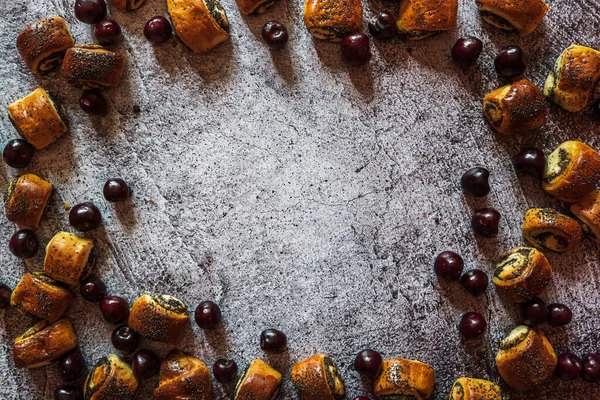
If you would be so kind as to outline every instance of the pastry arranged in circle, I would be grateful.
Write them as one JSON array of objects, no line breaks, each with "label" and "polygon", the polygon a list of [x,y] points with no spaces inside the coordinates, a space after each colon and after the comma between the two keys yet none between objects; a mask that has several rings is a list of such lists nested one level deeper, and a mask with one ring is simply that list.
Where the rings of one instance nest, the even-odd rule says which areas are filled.
[{"label": "pastry arranged in circle", "polygon": [[267,11],[267,9],[277,2],[277,0],[236,0],[236,3],[241,12],[246,15],[253,14],[253,13],[257,14],[261,14]]},{"label": "pastry arranged in circle", "polygon": [[487,380],[465,377],[461,377],[455,381],[446,400],[502,400],[501,391],[499,386],[492,382]]},{"label": "pastry arranged in circle", "polygon": [[128,326],[140,334],[152,340],[165,343],[176,344],[183,336],[190,320],[188,311],[186,305],[180,300],[172,296],[166,295],[144,295],[137,299],[131,308],[128,322]]},{"label": "pastry arranged in circle", "polygon": [[93,240],[88,238],[84,238],[68,232],[58,232],[50,241],[46,248],[46,253],[44,261],[44,273],[55,280],[71,285],[75,285],[82,279],[86,278],[90,273],[94,263],[94,255],[93,257],[94,244]]},{"label": "pastry arranged in circle", "polygon": [[248,367],[242,375],[236,386],[236,388],[234,400],[273,400],[277,398],[280,389],[282,378],[281,374],[263,361],[259,359],[255,359]]},{"label": "pastry arranged in circle", "polygon": [[583,235],[582,228],[576,220],[560,213],[553,209],[543,208],[530,209],[526,212],[522,228],[522,233],[526,240],[536,247],[549,250],[556,252],[566,252],[574,250],[581,240]]},{"label": "pastry arranged in circle", "polygon": [[62,59],[66,50],[74,46],[74,42],[65,20],[57,16],[45,18],[39,20],[22,30],[17,37],[16,44],[19,54],[28,68],[34,73],[44,74],[51,71],[57,67]]},{"label": "pastry arranged in circle", "polygon": [[584,233],[590,237],[597,243],[600,243],[600,191],[596,190],[591,192],[578,202],[571,205],[570,210],[580,222]]},{"label": "pastry arranged in circle", "polygon": [[72,294],[70,290],[41,272],[35,272],[31,273],[26,273],[13,291],[11,297],[11,305],[15,306],[21,311],[37,317],[43,319],[53,322],[60,318],[70,303],[72,298]]},{"label": "pastry arranged in circle", "polygon": [[160,370],[160,379],[158,387],[154,391],[154,396],[156,400],[186,399],[207,400],[211,399],[212,379],[209,371],[205,364],[200,360],[184,353],[178,350],[171,350],[163,361]]},{"label": "pastry arranged in circle", "polygon": [[380,399],[395,398],[402,398],[422,400],[429,398],[433,392],[435,384],[435,370],[429,365],[420,361],[401,358],[391,358],[383,360],[382,371],[375,380],[374,385],[374,395]]},{"label": "pastry arranged in circle", "polygon": [[91,370],[87,376],[83,385],[84,391],[84,398],[87,400],[100,400],[111,399],[128,400],[133,399],[137,390],[139,384],[130,367],[118,356],[114,354],[109,354],[98,361]]},{"label": "pastry arranged in circle", "polygon": [[493,277],[493,282],[496,288],[497,293],[503,298],[514,303],[520,303],[533,298],[542,292],[552,279],[552,268],[546,257],[537,249],[529,247],[517,247],[503,254],[500,258],[496,265]]},{"label": "pastry arranged in circle", "polygon": [[35,368],[47,365],[56,361],[63,355],[73,349],[77,346],[77,339],[70,321],[66,319],[61,319],[53,323],[45,320],[39,321],[20,336],[16,338],[13,347],[13,359],[17,368]]},{"label": "pastry arranged in circle", "polygon": [[53,188],[52,184],[44,180],[33,174],[25,174],[13,179],[9,184],[6,190],[4,198],[5,213],[8,220],[19,225],[37,227],[40,221]]},{"label": "pastry arranged in circle", "polygon": [[123,74],[126,62],[125,58],[122,53],[109,50],[97,45],[89,44],[72,47],[66,51],[62,67],[62,76],[67,82],[76,87],[87,90],[90,89],[100,89],[119,85]]},{"label": "pastry arranged in circle", "polygon": [[519,32],[520,36],[524,36],[533,32],[539,26],[550,7],[542,0],[477,0],[476,2],[482,17],[485,21],[503,30],[515,30]]},{"label": "pastry arranged in circle", "polygon": [[305,0],[304,9],[304,22],[307,29],[314,38],[334,42],[339,42],[348,35],[354,32],[360,31],[362,24],[363,8],[360,0]]},{"label": "pastry arranged in circle", "polygon": [[398,34],[410,40],[417,40],[426,38],[456,28],[458,8],[458,0],[447,0],[443,1],[435,0],[405,0],[401,2],[398,16],[396,24]]},{"label": "pastry arranged in circle", "polygon": [[336,364],[332,358],[324,354],[318,354],[296,363],[292,368],[292,373],[291,378],[301,400],[339,400],[345,397],[345,387],[343,378]]}]

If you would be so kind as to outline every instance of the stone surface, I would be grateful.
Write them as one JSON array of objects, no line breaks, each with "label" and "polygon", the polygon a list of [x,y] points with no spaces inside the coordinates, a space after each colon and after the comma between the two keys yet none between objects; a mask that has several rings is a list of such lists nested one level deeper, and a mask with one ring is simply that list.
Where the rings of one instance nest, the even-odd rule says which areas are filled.
[{"label": "stone surface", "polygon": [[[302,1],[282,1],[262,16],[241,16],[232,0],[223,2],[231,23],[231,40],[206,55],[194,55],[175,39],[153,49],[142,35],[143,23],[155,14],[166,15],[165,1],[151,0],[136,12],[125,14],[109,3],[111,17],[121,23],[126,40],[116,47],[128,56],[127,70],[121,86],[106,91],[111,113],[105,118],[89,117],[76,104],[81,93],[61,80],[58,74],[35,78],[22,63],[14,45],[19,30],[36,19],[58,14],[67,20],[78,43],[91,42],[90,27],[75,20],[72,11],[74,0],[0,1],[0,81],[0,108],[41,86],[58,93],[70,116],[72,132],[38,154],[27,169],[54,183],[57,189],[38,232],[44,246],[57,230],[69,230],[64,203],[94,202],[103,212],[104,226],[86,235],[95,239],[99,252],[98,272],[106,282],[109,293],[132,300],[145,293],[168,293],[183,299],[192,311],[201,300],[211,299],[222,305],[224,328],[205,333],[193,325],[180,347],[211,364],[219,357],[232,357],[242,366],[261,356],[285,375],[281,399],[296,399],[288,377],[293,363],[318,352],[330,353],[343,369],[349,398],[370,393],[371,383],[362,379],[350,368],[355,354],[366,346],[390,355],[417,359],[434,365],[438,378],[434,398],[441,400],[455,379],[464,375],[500,380],[493,361],[500,339],[518,323],[517,308],[500,300],[491,286],[484,297],[472,298],[457,284],[439,284],[431,270],[436,253],[449,249],[462,253],[467,269],[478,267],[490,272],[499,253],[523,243],[519,226],[526,208],[534,206],[564,207],[544,194],[533,179],[516,175],[509,160],[522,146],[537,145],[548,152],[565,139],[579,139],[600,148],[598,123],[588,110],[572,115],[550,104],[548,121],[542,130],[511,139],[492,132],[481,117],[481,98],[501,84],[492,67],[494,54],[505,45],[518,43],[525,49],[529,79],[541,86],[559,53],[573,42],[600,47],[598,1],[553,0],[544,26],[524,39],[482,25],[473,0],[461,0],[457,30],[420,42],[372,42],[374,57],[369,67],[349,68],[340,63],[338,45],[313,41],[302,24]],[[578,354],[600,350],[600,298],[598,249],[587,240],[571,255],[549,255],[556,274],[542,298],[567,303],[574,311],[574,322],[565,328],[543,327],[557,351],[571,350]],[[59,381],[55,366],[28,371],[13,368],[11,343],[32,321],[11,310],[0,313],[0,399],[50,399]],[[72,319],[89,366],[111,350],[110,326],[104,322],[98,309],[77,295],[66,315]],[[506,399],[600,399],[600,386],[582,382],[566,383],[555,380],[530,394],[520,396],[501,384]],[[449,51],[458,36],[468,34],[481,37],[486,45],[477,66],[463,73],[450,62]],[[458,187],[461,173],[476,164],[490,168],[492,192],[484,201],[465,198]],[[490,240],[475,239],[469,225],[472,210],[488,204],[503,214],[500,237]],[[465,311],[479,311],[488,317],[489,329],[481,343],[462,344],[454,324]],[[0,280],[14,287],[26,269],[41,269],[43,252],[24,266],[5,249],[0,254]],[[271,18],[287,24],[291,38],[285,50],[271,52],[260,40],[260,27]],[[288,333],[290,352],[276,356],[264,356],[259,347],[259,332],[272,326]],[[102,198],[102,184],[110,177],[122,177],[131,184],[135,196],[128,204],[111,205]],[[17,136],[4,111],[0,115],[1,142]],[[383,8],[395,9],[395,2],[365,4],[365,18]],[[235,386],[215,384],[215,399],[231,398]],[[0,240],[6,244],[15,227],[1,217]],[[0,164],[0,183],[4,185],[19,172]],[[138,399],[149,399],[157,377],[143,383]],[[169,347],[146,341],[142,344],[165,356]]]}]

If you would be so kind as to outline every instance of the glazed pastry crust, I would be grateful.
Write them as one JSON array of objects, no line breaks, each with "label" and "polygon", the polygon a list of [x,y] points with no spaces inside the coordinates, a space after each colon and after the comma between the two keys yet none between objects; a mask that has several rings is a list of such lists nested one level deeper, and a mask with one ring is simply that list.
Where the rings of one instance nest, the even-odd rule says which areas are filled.
[{"label": "glazed pastry crust", "polygon": [[400,358],[391,358],[383,360],[381,372],[376,379],[374,385],[374,394],[379,398],[386,398],[386,396],[394,396],[412,398],[419,400],[429,399],[434,389],[435,381],[435,372],[431,366],[419,361]]},{"label": "glazed pastry crust", "polygon": [[84,398],[87,400],[114,400],[112,399],[126,400],[133,399],[138,387],[138,382],[129,366],[125,363],[115,354],[109,354],[98,361],[91,371],[88,374],[84,383]]},{"label": "glazed pastry crust", "polygon": [[51,239],[46,248],[46,255],[44,261],[44,271],[47,275],[56,280],[71,285],[75,285],[89,274],[88,261],[94,246],[93,239],[83,238],[68,232],[59,232]]},{"label": "glazed pastry crust", "polygon": [[61,319],[52,324],[46,320],[41,320],[21,335],[15,339],[13,350],[13,359],[17,368],[35,368],[47,365],[55,361],[61,356],[77,346],[77,339],[70,321],[66,319]]},{"label": "glazed pastry crust", "polygon": [[37,317],[43,319],[53,322],[57,320],[61,317],[68,306],[72,298],[72,294],[67,288],[40,272],[26,273],[13,291],[11,297],[11,305],[16,306],[20,310]]},{"label": "glazed pastry crust", "polygon": [[458,6],[458,0],[404,0],[401,3],[396,25],[399,34],[411,40],[423,39],[448,30],[454,29],[456,25]]},{"label": "glazed pastry crust", "polygon": [[64,58],[62,69],[62,77],[73,86],[84,89],[100,89],[119,85],[125,66],[125,57],[119,52],[114,52],[97,45],[88,45],[75,46],[67,50]]},{"label": "glazed pastry crust", "polygon": [[282,377],[280,373],[261,360],[256,358],[250,365],[247,370],[237,383],[234,400],[274,400],[277,396],[281,383]]},{"label": "glazed pastry crust", "polygon": [[304,22],[306,27],[313,37],[333,42],[339,42],[349,34],[360,30],[362,25],[363,8],[360,0],[305,0],[304,9]]},{"label": "glazed pastry crust", "polygon": [[465,377],[461,377],[455,381],[447,398],[447,400],[502,400],[501,392],[499,386],[492,382],[487,380]]},{"label": "glazed pastry crust", "polygon": [[168,10],[170,14],[173,25],[179,37],[187,47],[188,47],[195,53],[201,54],[207,52],[219,44],[227,40],[229,36],[229,25],[227,17],[223,8],[217,0],[203,1],[205,0],[167,0]]},{"label": "glazed pastry crust", "polygon": [[37,149],[43,148],[51,144],[69,130],[68,123],[65,111],[61,104],[55,98],[42,88],[38,88],[25,97],[11,104],[7,107],[9,117],[16,130],[32,144]]},{"label": "glazed pastry crust", "polygon": [[113,0],[113,2],[117,7],[118,8],[123,11],[132,11],[136,10],[143,5],[145,0]]},{"label": "glazed pastry crust", "polygon": [[248,15],[253,13],[260,14],[264,13],[270,7],[278,0],[235,0],[238,7],[243,14]]},{"label": "glazed pastry crust", "polygon": [[497,354],[495,359],[498,371],[506,383],[511,387],[519,391],[523,391],[531,389],[549,380],[553,373],[557,364],[557,358],[552,346],[543,333],[537,328],[532,328],[522,325],[514,329],[500,344],[500,349]]},{"label": "glazed pastry crust", "polygon": [[182,338],[189,323],[189,317],[187,309],[184,303],[174,297],[166,295],[159,295],[155,296],[145,295],[136,300],[131,309],[128,324],[133,329],[140,334],[152,340],[165,343],[176,344]]},{"label": "glazed pastry crust", "polygon": [[52,184],[44,180],[33,174],[25,174],[12,180],[7,187],[4,199],[5,211],[8,220],[19,225],[37,227],[40,221],[53,188]]},{"label": "glazed pastry crust", "polygon": [[550,250],[556,252],[566,252],[573,251],[582,239],[583,233],[582,229],[578,222],[572,218],[564,215],[553,209],[545,208],[530,209],[526,212],[522,228],[522,233],[526,240],[536,247]]},{"label": "glazed pastry crust", "polygon": [[156,400],[184,400],[188,399],[201,400],[211,400],[211,394],[212,380],[209,370],[203,362],[178,350],[172,350],[166,357],[161,365],[159,386],[154,390],[154,396]]},{"label": "glazed pastry crust", "polygon": [[517,30],[521,36],[526,36],[535,30],[542,21],[548,10],[549,6],[542,0],[477,0],[477,5],[479,9],[483,14],[483,19],[495,26],[501,29],[510,30]]},{"label": "glazed pastry crust", "polygon": [[600,191],[596,190],[596,191],[591,192],[585,197],[577,203],[572,204],[570,208],[571,212],[582,222],[582,226],[584,233],[591,237],[596,243],[600,243]]},{"label": "glazed pastry crust", "polygon": [[540,89],[533,83],[525,79],[514,82],[510,85],[506,85],[486,95],[483,101],[483,112],[486,119],[493,129],[503,134],[509,135],[522,133],[526,131],[537,129],[544,125],[546,118],[546,104],[544,96]]},{"label": "glazed pastry crust", "polygon": [[331,358],[324,354],[318,354],[295,364],[292,369],[292,380],[298,392],[299,396],[302,400],[338,400],[343,398],[345,393],[344,381],[337,367]]},{"label": "glazed pastry crust", "polygon": [[20,32],[16,41],[16,45],[20,55],[28,68],[34,73],[46,73],[56,68],[63,57],[64,52],[75,45],[65,20],[57,16],[42,19],[30,25]]}]

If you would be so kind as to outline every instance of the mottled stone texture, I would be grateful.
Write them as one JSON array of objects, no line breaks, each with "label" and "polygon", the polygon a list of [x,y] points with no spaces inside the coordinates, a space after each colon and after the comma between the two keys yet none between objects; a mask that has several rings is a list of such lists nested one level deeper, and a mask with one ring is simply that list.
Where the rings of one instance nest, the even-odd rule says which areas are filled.
[{"label": "mottled stone texture", "polygon": [[[122,24],[125,41],[116,47],[129,57],[123,84],[105,92],[111,108],[106,118],[89,117],[76,104],[81,92],[67,85],[57,74],[35,78],[20,60],[14,44],[19,30],[39,18],[58,14],[67,20],[78,43],[91,41],[90,27],[75,20],[72,11],[74,0],[0,1],[0,108],[40,86],[58,93],[70,116],[72,132],[39,153],[27,169],[54,183],[57,189],[38,233],[44,246],[58,229],[70,230],[64,204],[93,200],[104,214],[104,226],[86,235],[95,239],[99,252],[98,272],[106,282],[109,292],[132,301],[143,293],[167,293],[182,298],[192,311],[199,301],[212,298],[223,307],[224,328],[206,333],[193,326],[180,346],[211,364],[219,357],[234,357],[242,368],[255,357],[263,357],[285,375],[282,399],[297,398],[288,379],[292,363],[318,352],[327,352],[339,362],[347,383],[348,397],[370,394],[371,381],[360,379],[351,366],[356,351],[368,346],[388,355],[415,358],[434,365],[438,378],[434,398],[442,399],[456,377],[466,375],[500,381],[493,359],[500,340],[518,323],[517,308],[500,300],[491,286],[485,297],[473,299],[457,284],[439,284],[431,270],[436,253],[450,248],[463,254],[468,269],[478,267],[490,272],[499,253],[523,243],[519,227],[526,208],[536,206],[565,207],[543,193],[533,178],[516,176],[509,159],[523,146],[536,145],[549,152],[564,139],[579,139],[600,148],[598,123],[589,110],[572,115],[550,104],[548,121],[542,130],[511,139],[491,132],[481,115],[481,98],[501,84],[493,69],[493,57],[501,47],[516,43],[525,48],[529,79],[541,86],[557,55],[572,42],[600,47],[598,0],[553,0],[544,26],[524,39],[481,24],[474,0],[461,0],[458,30],[420,42],[372,42],[374,56],[370,66],[351,68],[341,64],[338,45],[313,41],[302,25],[302,1],[283,1],[261,16],[242,17],[232,0],[222,2],[231,21],[231,40],[206,55],[194,55],[175,39],[155,49],[142,36],[143,23],[156,13],[166,15],[165,1],[149,0],[139,11],[125,14],[109,3],[111,16]],[[558,353],[567,349],[579,354],[600,350],[600,306],[598,249],[586,240],[573,255],[548,255],[555,269],[554,281],[541,297],[570,304],[576,317],[567,329],[543,327]],[[55,366],[28,371],[14,369],[10,344],[32,321],[11,310],[0,312],[0,399],[50,399],[59,381]],[[77,297],[66,315],[72,319],[88,364],[113,350],[109,339],[113,327],[104,322],[97,307]],[[573,383],[553,381],[529,395],[519,395],[502,386],[506,399],[600,399],[600,387],[580,381]],[[467,33],[481,37],[486,45],[477,67],[462,73],[449,59],[449,51],[456,38]],[[496,207],[503,215],[500,237],[492,240],[475,239],[468,224],[473,209],[486,205]],[[458,187],[461,173],[476,164],[491,169],[492,192],[484,201],[465,198]],[[489,329],[480,345],[462,344],[454,324],[461,314],[472,309],[488,317]],[[26,269],[41,269],[43,252],[23,265],[3,247],[0,257],[0,280],[14,287]],[[291,39],[286,50],[271,52],[260,41],[260,27],[271,18],[287,24]],[[290,352],[266,357],[257,345],[260,331],[273,326],[289,334]],[[130,203],[114,205],[104,201],[101,187],[108,177],[121,177],[130,182],[135,195]],[[4,111],[0,113],[1,142],[17,136]],[[3,216],[0,222],[0,242],[6,243],[15,229]],[[365,18],[383,8],[396,9],[395,2],[365,4]],[[231,398],[235,385],[215,385],[215,399]],[[138,399],[149,399],[157,377],[143,383]],[[0,163],[1,185],[18,173]],[[142,344],[164,356],[170,348],[146,341]]]}]

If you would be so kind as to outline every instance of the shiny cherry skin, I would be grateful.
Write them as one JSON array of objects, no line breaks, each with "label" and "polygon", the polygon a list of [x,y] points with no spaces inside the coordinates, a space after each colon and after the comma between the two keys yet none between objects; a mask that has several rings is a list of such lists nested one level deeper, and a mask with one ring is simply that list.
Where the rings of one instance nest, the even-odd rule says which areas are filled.
[{"label": "shiny cherry skin", "polygon": [[369,62],[371,58],[371,55],[369,42],[369,38],[365,33],[360,32],[350,34],[343,38],[341,45],[341,50],[342,58],[347,64],[356,66],[363,65]]},{"label": "shiny cherry skin", "polygon": [[75,229],[81,232],[87,232],[100,226],[102,222],[101,214],[97,207],[92,202],[86,202],[84,203],[78,204],[71,208],[69,215],[69,224]]},{"label": "shiny cherry skin", "polygon": [[3,158],[6,164],[11,167],[16,168],[22,168],[27,167],[30,163],[33,157],[34,151],[34,147],[27,141],[23,139],[11,139],[6,145],[3,151]]},{"label": "shiny cherry skin", "polygon": [[109,18],[105,18],[96,24],[94,32],[96,38],[100,44],[105,45],[113,45],[117,43],[121,38],[121,28],[119,24],[115,21]]},{"label": "shiny cherry skin", "polygon": [[572,320],[572,311],[566,305],[557,303],[547,305],[547,322],[551,325],[556,327],[563,326],[569,324]]},{"label": "shiny cherry skin", "polygon": [[106,284],[98,277],[93,275],[86,278],[81,282],[80,289],[80,293],[82,297],[88,301],[93,302],[99,302],[105,297],[106,293]]},{"label": "shiny cherry skin", "polygon": [[129,355],[135,352],[139,344],[140,339],[138,334],[134,330],[127,326],[122,326],[116,328],[112,333],[111,337],[111,341],[113,345],[121,354],[125,355]]},{"label": "shiny cherry skin", "polygon": [[116,296],[106,296],[101,300],[100,305],[100,309],[103,315],[104,319],[108,322],[112,324],[118,325],[126,322],[129,316],[129,311],[130,311],[128,302],[124,299]]},{"label": "shiny cherry skin", "polygon": [[133,357],[132,365],[132,369],[136,377],[140,380],[146,380],[159,373],[160,367],[160,359],[155,353],[151,351],[146,349],[142,349],[135,353]]},{"label": "shiny cherry skin", "polygon": [[353,399],[355,400],[370,400],[369,397],[363,396],[358,396]]},{"label": "shiny cherry skin", "polygon": [[486,320],[481,314],[474,312],[466,312],[462,317],[459,323],[458,328],[459,332],[464,338],[469,340],[478,338],[484,333],[487,326]]},{"label": "shiny cherry skin", "polygon": [[105,17],[107,10],[106,2],[103,0],[76,0],[75,5],[75,16],[79,21],[90,24],[98,23]]},{"label": "shiny cherry skin", "polygon": [[489,283],[489,279],[487,274],[483,271],[479,269],[474,269],[469,271],[462,275],[460,281],[463,287],[472,295],[476,297],[480,296],[486,292]]},{"label": "shiny cherry skin", "polygon": [[369,31],[374,38],[381,40],[390,39],[396,35],[396,19],[392,13],[388,11],[380,11],[377,15],[373,16],[369,22],[368,27]]},{"label": "shiny cherry skin", "polygon": [[519,305],[519,312],[522,322],[527,325],[533,326],[545,323],[547,319],[547,310],[546,305],[542,299],[536,297],[528,301]]},{"label": "shiny cherry skin", "polygon": [[62,385],[55,389],[54,394],[54,400],[83,400],[84,398],[81,390],[79,387],[68,385]]},{"label": "shiny cherry skin", "polygon": [[464,193],[471,196],[478,197],[484,197],[488,195],[490,191],[489,178],[489,171],[482,167],[474,167],[465,172],[461,178],[461,187]]},{"label": "shiny cherry skin", "polygon": [[444,251],[437,256],[434,265],[434,270],[437,276],[447,281],[458,281],[460,278],[463,270],[464,264],[462,257],[456,253],[451,251]]},{"label": "shiny cherry skin", "polygon": [[483,48],[483,44],[481,40],[472,36],[467,36],[457,40],[451,51],[451,56],[454,62],[458,64],[463,70],[475,64],[481,53]]},{"label": "shiny cherry skin", "polygon": [[5,284],[1,282],[0,283],[0,309],[5,309],[9,307],[10,305],[10,299],[12,294],[12,290]]},{"label": "shiny cherry skin", "polygon": [[106,115],[108,107],[106,100],[102,94],[97,90],[87,90],[83,92],[83,93],[79,101],[80,108],[88,114],[93,115]]},{"label": "shiny cherry skin", "polygon": [[232,381],[237,375],[238,371],[238,367],[235,361],[226,359],[218,359],[213,366],[213,374],[216,380],[221,383],[227,383]]},{"label": "shiny cherry skin", "polygon": [[581,360],[582,368],[582,372],[581,376],[587,381],[596,383],[600,381],[600,354],[591,353],[583,356]]},{"label": "shiny cherry skin", "polygon": [[110,202],[120,202],[125,201],[129,198],[131,194],[131,190],[127,184],[123,179],[119,178],[114,178],[107,180],[103,188],[103,194],[106,200]]},{"label": "shiny cherry skin", "polygon": [[526,66],[523,60],[523,50],[518,46],[508,46],[501,51],[496,57],[494,63],[497,73],[502,76],[508,78],[514,78],[523,74],[526,70]]},{"label": "shiny cherry skin", "polygon": [[172,26],[169,20],[162,16],[155,16],[146,22],[144,29],[144,35],[149,42],[154,45],[158,45],[162,44],[166,42],[171,38],[172,34]]},{"label": "shiny cherry skin", "polygon": [[9,241],[9,249],[12,254],[19,258],[26,259],[33,257],[37,254],[39,247],[39,242],[35,233],[35,232],[29,229],[23,229],[14,233]]},{"label": "shiny cherry skin", "polygon": [[472,228],[476,234],[482,237],[489,238],[493,237],[497,235],[499,231],[499,225],[501,217],[500,213],[496,210],[492,208],[485,208],[476,211],[472,218]]},{"label": "shiny cherry skin", "polygon": [[519,172],[523,172],[540,179],[543,177],[546,167],[546,156],[542,150],[535,148],[525,148],[513,158],[513,162],[515,169]]},{"label": "shiny cherry skin", "polygon": [[285,334],[279,330],[275,329],[267,329],[261,332],[260,339],[260,346],[263,351],[270,353],[281,353],[287,350],[287,338]]},{"label": "shiny cherry skin", "polygon": [[284,25],[276,21],[269,21],[263,26],[261,34],[263,40],[269,48],[274,49],[280,49],[284,47],[288,41],[289,37],[287,29]]},{"label": "shiny cherry skin", "polygon": [[204,301],[198,305],[195,311],[195,320],[198,326],[203,329],[213,329],[217,327],[220,323],[222,319],[221,311],[218,305],[211,301]]},{"label": "shiny cherry skin", "polygon": [[578,357],[574,354],[570,352],[564,352],[559,354],[557,358],[558,360],[556,368],[554,373],[556,377],[562,380],[568,381],[573,380],[579,377],[582,371],[582,366],[581,362]]},{"label": "shiny cherry skin", "polygon": [[87,369],[87,364],[84,358],[79,349],[76,348],[63,355],[60,359],[58,363],[58,374],[61,379],[65,381],[73,381],[77,379],[82,376]]},{"label": "shiny cherry skin", "polygon": [[381,369],[382,363],[382,358],[381,354],[373,350],[369,349],[365,349],[358,353],[355,359],[354,364],[354,368],[359,374],[367,376],[372,378],[376,377],[379,373]]}]

